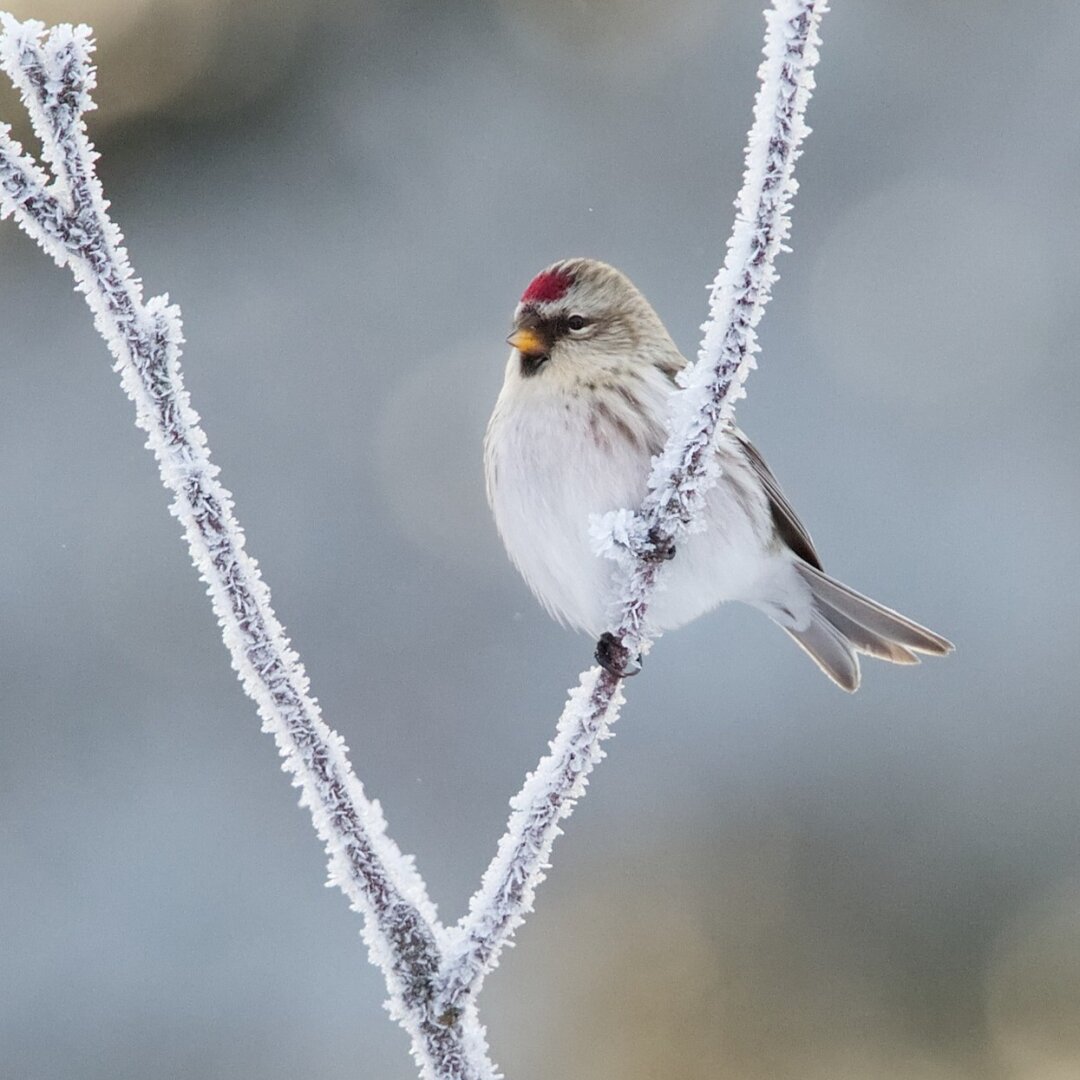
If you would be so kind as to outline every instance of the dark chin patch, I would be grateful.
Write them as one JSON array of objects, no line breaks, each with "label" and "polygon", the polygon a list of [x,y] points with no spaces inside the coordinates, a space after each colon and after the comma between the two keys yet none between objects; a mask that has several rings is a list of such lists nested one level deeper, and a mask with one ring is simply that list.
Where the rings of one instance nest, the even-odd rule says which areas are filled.
[{"label": "dark chin patch", "polygon": [[520,368],[522,376],[527,378],[535,376],[544,365],[548,362],[550,358],[548,354],[528,354],[522,353],[520,357]]}]

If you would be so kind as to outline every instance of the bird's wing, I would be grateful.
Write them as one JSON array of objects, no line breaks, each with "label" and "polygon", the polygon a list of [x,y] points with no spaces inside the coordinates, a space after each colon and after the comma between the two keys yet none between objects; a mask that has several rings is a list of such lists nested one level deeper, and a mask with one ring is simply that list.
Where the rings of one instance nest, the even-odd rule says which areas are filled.
[{"label": "bird's wing", "polygon": [[750,441],[739,429],[735,428],[732,432],[744,452],[746,458],[767,494],[774,523],[781,538],[800,558],[817,569],[823,569],[810,535],[797,516],[765,461]]}]

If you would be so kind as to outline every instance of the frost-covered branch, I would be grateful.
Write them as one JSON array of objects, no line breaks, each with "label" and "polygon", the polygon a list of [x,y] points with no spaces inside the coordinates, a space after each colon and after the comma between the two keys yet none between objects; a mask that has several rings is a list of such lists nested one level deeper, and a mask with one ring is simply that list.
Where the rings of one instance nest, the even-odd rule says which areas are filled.
[{"label": "frost-covered branch", "polygon": [[379,804],[368,799],[348,763],[342,739],[328,728],[308,690],[308,679],[271,608],[269,592],[245,546],[229,492],[222,488],[180,375],[181,314],[163,295],[144,302],[93,169],[96,156],[88,142],[82,115],[94,107],[89,95],[94,85],[89,28],[23,23],[3,14],[0,62],[21,92],[53,180],[11,138],[7,128],[0,129],[0,211],[14,220],[60,264],[69,266],[94,315],[96,329],[107,342],[165,483],[175,496],[170,510],[182,522],[194,563],[208,590],[236,671],[275,742],[329,855],[329,877],[365,917],[364,935],[372,960],[383,970],[391,996],[390,1009],[412,1036],[414,1053],[426,1076],[474,1080],[495,1075],[484,1053],[482,1034],[471,1012],[455,1023],[440,1022],[430,1010],[433,982],[441,966],[443,932],[416,868],[387,836]]},{"label": "frost-covered branch", "polygon": [[715,280],[699,359],[686,374],[664,452],[655,462],[641,511],[621,511],[596,524],[599,547],[621,565],[623,606],[606,646],[616,663],[589,669],[569,696],[550,751],[513,801],[509,826],[463,921],[451,931],[442,928],[415,867],[386,834],[384,818],[351,770],[342,740],[324,724],[302,668],[271,608],[269,593],[247,551],[229,493],[222,487],[180,376],[179,357],[182,338],[180,313],[163,295],[144,301],[102,194],[82,116],[94,106],[89,96],[94,84],[89,28],[22,23],[0,12],[0,63],[21,91],[49,170],[31,159],[0,124],[0,216],[10,216],[60,264],[70,267],[109,348],[173,500],[171,510],[184,526],[193,562],[206,584],[234,666],[281,754],[329,856],[329,876],[364,917],[364,938],[389,987],[391,1012],[410,1033],[421,1073],[432,1080],[495,1080],[476,1013],[476,991],[530,908],[562,821],[581,796],[623,702],[620,674],[652,645],[647,608],[658,570],[652,552],[681,540],[700,518],[705,493],[717,480],[716,435],[729,420],[757,348],[754,331],[775,279],[774,259],[788,233],[794,164],[806,129],[802,118],[811,90],[824,0],[773,0],[737,218],[724,267]]},{"label": "frost-covered branch", "polygon": [[[688,369],[677,399],[664,451],[654,462],[647,496],[639,512],[621,511],[597,523],[598,547],[620,563],[622,607],[616,626],[605,636],[607,650],[629,674],[637,657],[648,651],[654,636],[648,624],[649,602],[659,569],[653,551],[675,544],[701,524],[704,497],[720,476],[715,451],[718,434],[730,420],[757,349],[755,330],[777,275],[773,263],[789,232],[788,212],[796,187],[792,169],[807,129],[802,118],[812,90],[824,0],[776,0],[766,13],[767,29],[753,124],[749,134],[743,186],[736,203],[737,215],[725,262],[712,286],[709,316],[697,362]],[[584,789],[622,703],[621,678],[606,668],[595,667],[584,673],[566,703],[551,750],[514,800],[508,828],[462,923],[444,967],[439,999],[451,1008],[471,999],[531,907],[535,889],[543,879],[560,820],[568,816]]]}]

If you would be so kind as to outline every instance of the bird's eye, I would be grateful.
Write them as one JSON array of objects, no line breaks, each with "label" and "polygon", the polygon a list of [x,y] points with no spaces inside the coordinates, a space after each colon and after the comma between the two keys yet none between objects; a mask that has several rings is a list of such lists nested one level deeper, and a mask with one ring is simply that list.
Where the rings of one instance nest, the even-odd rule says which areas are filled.
[{"label": "bird's eye", "polygon": [[587,326],[587,321],[582,315],[574,314],[569,317],[567,321],[567,326],[570,331],[579,331],[583,329]]}]

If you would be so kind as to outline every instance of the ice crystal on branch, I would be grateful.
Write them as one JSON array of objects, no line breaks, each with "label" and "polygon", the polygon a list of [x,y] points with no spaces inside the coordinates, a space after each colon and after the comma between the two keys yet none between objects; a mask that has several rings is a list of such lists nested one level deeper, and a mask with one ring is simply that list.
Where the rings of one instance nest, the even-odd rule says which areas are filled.
[{"label": "ice crystal on branch", "polygon": [[[10,215],[58,264],[70,267],[109,349],[173,500],[171,510],[184,528],[193,562],[208,591],[235,669],[275,742],[329,857],[329,879],[364,917],[364,935],[372,962],[382,969],[390,994],[389,1011],[408,1030],[422,1075],[430,1080],[495,1080],[474,1002],[483,980],[529,911],[561,825],[585,790],[623,701],[620,677],[605,669],[589,668],[569,696],[549,752],[511,803],[510,823],[464,919],[450,932],[441,925],[412,861],[389,839],[381,812],[352,772],[343,740],[323,722],[301,665],[271,607],[269,592],[246,548],[229,492],[222,486],[180,375],[181,313],[162,295],[144,302],[93,168],[96,156],[87,138],[83,115],[93,108],[90,28],[19,21],[0,12],[0,64],[22,93],[47,169],[27,155],[0,124],[0,218]],[[657,572],[656,557],[698,524],[704,496],[718,476],[714,450],[717,433],[728,422],[757,348],[754,331],[776,275],[772,264],[787,235],[794,162],[806,130],[802,117],[811,91],[824,0],[773,0],[737,218],[724,265],[712,287],[710,315],[698,361],[686,374],[664,450],[654,463],[647,498],[639,511],[624,510],[592,523],[597,550],[618,560],[624,580],[622,608],[610,639],[626,655],[645,653],[651,642],[646,615]]]}]

